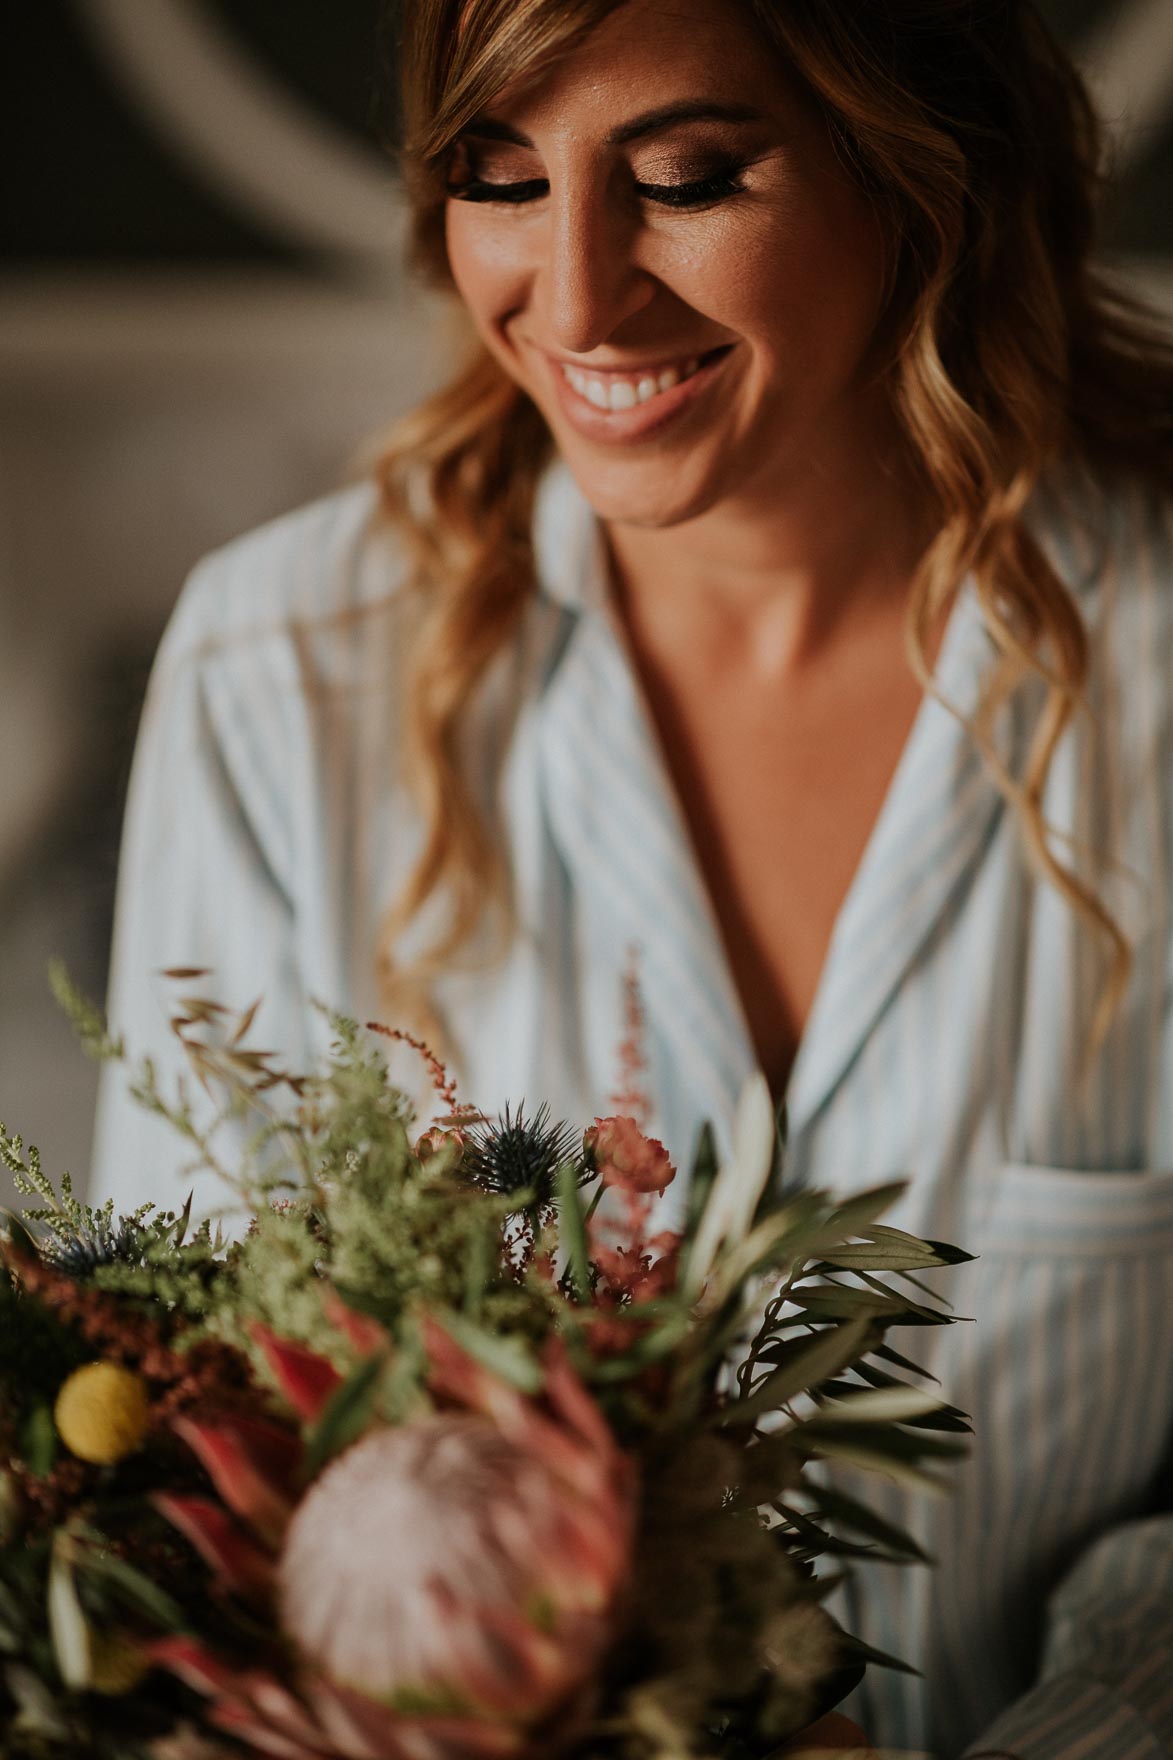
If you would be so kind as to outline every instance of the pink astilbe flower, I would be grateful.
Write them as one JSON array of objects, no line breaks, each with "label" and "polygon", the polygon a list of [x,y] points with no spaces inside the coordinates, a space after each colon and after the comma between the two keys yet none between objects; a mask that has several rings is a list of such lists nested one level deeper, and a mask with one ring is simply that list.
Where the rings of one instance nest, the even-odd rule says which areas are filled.
[{"label": "pink astilbe flower", "polygon": [[632,1117],[615,1116],[597,1120],[584,1134],[584,1149],[597,1171],[603,1185],[634,1193],[662,1193],[675,1177],[675,1168],[662,1142],[646,1136]]},{"label": "pink astilbe flower", "polygon": [[599,1236],[599,1231],[592,1231],[591,1255],[602,1276],[601,1294],[614,1300],[641,1303],[652,1301],[672,1292],[677,1285],[679,1253],[683,1238],[679,1234],[665,1231],[646,1241],[638,1240],[630,1245],[608,1246]]},{"label": "pink astilbe flower", "polygon": [[[297,1495],[298,1439],[283,1426],[234,1418],[184,1426],[184,1436],[204,1464],[221,1499],[160,1497],[158,1504],[200,1551],[223,1591],[274,1617],[282,1642],[267,1666],[244,1667],[192,1637],[175,1637],[154,1645],[154,1656],[209,1699],[206,1722],[254,1750],[295,1760],[501,1760],[548,1750],[586,1714],[628,1596],[635,1519],[634,1469],[555,1339],[545,1349],[541,1396],[530,1399],[479,1364],[434,1320],[422,1322],[434,1412],[402,1427],[376,1427],[325,1468],[304,1495]],[[333,1371],[312,1353],[259,1327],[254,1335],[293,1409],[311,1423],[338,1385]],[[336,1305],[357,1348],[386,1350],[383,1330]]]},{"label": "pink astilbe flower", "polygon": [[[642,1233],[640,1216],[631,1219],[631,1233],[616,1245],[607,1239],[610,1225],[606,1219],[593,1218],[589,1232],[591,1257],[600,1274],[593,1296],[594,1315],[586,1322],[586,1334],[592,1353],[600,1359],[625,1354],[651,1323],[630,1311],[672,1293],[677,1288],[682,1235],[665,1231],[649,1238]],[[645,1395],[653,1398],[660,1371],[654,1370],[644,1388]],[[648,1202],[634,1195],[628,1201],[634,1207]]]},{"label": "pink astilbe flower", "polygon": [[647,1021],[639,973],[640,955],[638,946],[628,947],[622,982],[624,1031],[619,1048],[619,1068],[617,1085],[609,1100],[613,1113],[632,1117],[641,1130],[646,1130],[651,1118],[652,1106],[648,1090]]}]

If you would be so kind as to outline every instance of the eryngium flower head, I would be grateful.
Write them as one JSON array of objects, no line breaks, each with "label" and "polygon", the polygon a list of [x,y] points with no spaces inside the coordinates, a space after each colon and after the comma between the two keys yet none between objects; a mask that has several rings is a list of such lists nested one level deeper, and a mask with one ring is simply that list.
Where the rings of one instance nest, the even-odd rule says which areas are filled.
[{"label": "eryngium flower head", "polygon": [[101,1266],[114,1263],[135,1263],[139,1261],[142,1249],[138,1230],[128,1218],[120,1218],[116,1226],[102,1216],[93,1227],[80,1229],[69,1235],[53,1233],[38,1243],[41,1256],[48,1265],[75,1278],[85,1277]]},{"label": "eryngium flower head", "polygon": [[527,1119],[522,1105],[513,1116],[508,1106],[496,1121],[473,1127],[469,1132],[461,1170],[475,1183],[500,1194],[528,1192],[530,1205],[545,1206],[554,1202],[555,1180],[559,1166],[568,1160],[583,1161],[579,1137],[567,1124],[551,1121],[548,1107],[543,1105],[532,1119]]}]

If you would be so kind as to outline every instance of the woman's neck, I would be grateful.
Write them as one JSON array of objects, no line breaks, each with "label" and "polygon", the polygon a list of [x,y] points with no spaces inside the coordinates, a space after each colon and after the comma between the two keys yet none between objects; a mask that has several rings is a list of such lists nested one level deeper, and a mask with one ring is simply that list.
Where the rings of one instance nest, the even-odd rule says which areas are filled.
[{"label": "woman's neck", "polygon": [[904,608],[911,580],[932,533],[928,496],[911,468],[903,467],[895,436],[886,450],[872,443],[834,457],[807,458],[782,483],[766,476],[696,517],[666,530],[613,524],[607,528],[617,606],[630,627],[676,629],[681,640],[744,644],[771,673],[784,673],[806,665],[830,644]]}]

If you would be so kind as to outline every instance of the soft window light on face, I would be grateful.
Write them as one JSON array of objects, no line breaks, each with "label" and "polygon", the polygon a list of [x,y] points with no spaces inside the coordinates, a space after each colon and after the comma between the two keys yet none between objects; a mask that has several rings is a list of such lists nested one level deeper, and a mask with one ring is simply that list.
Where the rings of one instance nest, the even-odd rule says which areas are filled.
[{"label": "soft window light on face", "polygon": [[836,158],[822,119],[786,78],[732,0],[629,0],[535,87],[504,93],[456,144],[448,167],[447,243],[455,283],[487,347],[541,409],[583,490],[604,519],[647,525],[675,525],[730,496],[769,495],[809,449],[811,434],[860,419],[874,400],[862,372],[879,314],[883,282],[883,245],[870,210]]}]

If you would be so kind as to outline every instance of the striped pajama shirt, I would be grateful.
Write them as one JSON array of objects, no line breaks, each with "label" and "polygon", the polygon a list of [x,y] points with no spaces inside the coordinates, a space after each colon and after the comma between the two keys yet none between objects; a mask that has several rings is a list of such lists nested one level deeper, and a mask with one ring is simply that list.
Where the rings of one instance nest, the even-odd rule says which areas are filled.
[{"label": "striped pajama shirt", "polygon": [[[937,1281],[969,1323],[915,1336],[909,1348],[975,1418],[974,1448],[949,1498],[929,1501],[873,1480],[866,1494],[922,1538],[936,1569],[863,1568],[837,1605],[847,1624],[920,1668],[921,1679],[871,1669],[854,1711],[889,1752],[946,1759],[990,1750],[1032,1760],[1156,1760],[1173,1753],[1173,779],[1173,517],[1142,492],[1116,494],[1085,521],[1058,490],[1039,500],[1033,523],[1077,596],[1092,638],[1091,706],[1065,735],[1047,784],[1046,817],[1133,940],[1135,971],[1101,1058],[1081,1086],[1080,1059],[1103,970],[1096,947],[1059,897],[1030,877],[1010,810],[951,710],[925,698],[840,915],[788,1087],[790,1180],[848,1191],[904,1175],[910,1183],[890,1221],[980,1255]],[[160,651],[144,716],[126,824],[110,1002],[113,1025],[173,1072],[162,966],[210,965],[216,995],[241,1006],[262,994],[257,1039],[299,1065],[323,1050],[325,1029],[310,997],[366,1019],[381,1012],[373,959],[382,915],[419,851],[420,827],[399,767],[402,658],[416,613],[367,486],[308,507],[230,545],[195,570]],[[458,1049],[462,1094],[487,1109],[524,1099],[586,1124],[616,1086],[623,970],[638,950],[657,1131],[683,1162],[705,1117],[724,1138],[754,1051],[696,859],[606,593],[598,526],[560,465],[542,483],[536,521],[540,590],[469,714],[466,761],[509,849],[519,929],[503,966],[447,973],[436,994]],[[182,1198],[183,1147],[130,1105],[118,1070],[104,1074],[91,1185],[123,1206]],[[951,616],[936,681],[953,707],[972,707],[992,650],[968,588]],[[1019,763],[1037,698],[1028,689],[996,730],[1004,758]],[[436,929],[430,910],[400,944],[406,956]],[[196,1202],[220,1201],[205,1177]]]}]

